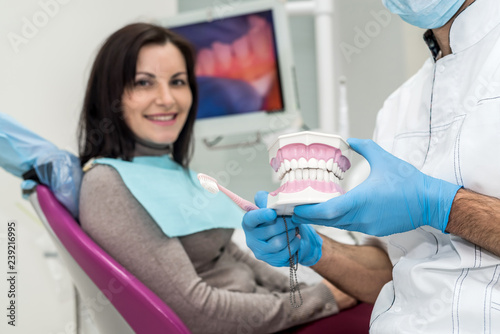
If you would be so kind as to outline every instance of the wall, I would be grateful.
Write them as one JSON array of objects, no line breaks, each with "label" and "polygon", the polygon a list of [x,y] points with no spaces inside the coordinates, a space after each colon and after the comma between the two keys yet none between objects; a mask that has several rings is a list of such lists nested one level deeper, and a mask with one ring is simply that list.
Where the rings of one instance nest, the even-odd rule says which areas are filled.
[{"label": "wall", "polygon": [[371,138],[375,122],[376,115],[386,97],[408,78],[417,71],[428,55],[428,51],[422,38],[423,30],[411,26],[401,20],[398,16],[390,14],[383,6],[381,0],[336,0],[337,39],[336,44],[338,77],[343,76],[347,79],[347,88],[350,117],[350,135],[356,137]]},{"label": "wall", "polygon": [[[177,2],[173,0],[120,1],[116,0],[28,0],[18,1],[0,0],[0,107],[0,111],[11,115],[27,127],[61,147],[76,153],[76,128],[86,82],[92,59],[98,47],[109,34],[127,23],[139,20],[159,19],[177,13]],[[21,198],[18,179],[0,169],[0,268],[6,268],[6,237],[8,220],[16,220],[18,228],[18,248],[17,253],[18,267],[17,328],[6,325],[7,284],[3,270],[0,282],[0,306],[2,310],[0,333],[70,333],[74,327],[72,289],[56,256],[47,235],[28,203]]]}]

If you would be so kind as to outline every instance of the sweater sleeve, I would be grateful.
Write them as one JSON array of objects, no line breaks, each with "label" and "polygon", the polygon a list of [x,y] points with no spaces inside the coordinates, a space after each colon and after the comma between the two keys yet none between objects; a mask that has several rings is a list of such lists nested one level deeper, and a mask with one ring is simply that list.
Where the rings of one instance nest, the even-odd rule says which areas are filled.
[{"label": "sweater sleeve", "polygon": [[257,333],[271,333],[339,312],[329,288],[322,284],[302,288],[303,305],[295,310],[290,304],[289,293],[245,293],[215,288],[205,283],[197,274],[179,239],[166,236],[125,186],[119,175],[111,166],[97,165],[85,174],[80,195],[80,222],[83,228],[101,247],[139,279],[171,307],[190,329],[194,333],[225,333],[234,332]]}]

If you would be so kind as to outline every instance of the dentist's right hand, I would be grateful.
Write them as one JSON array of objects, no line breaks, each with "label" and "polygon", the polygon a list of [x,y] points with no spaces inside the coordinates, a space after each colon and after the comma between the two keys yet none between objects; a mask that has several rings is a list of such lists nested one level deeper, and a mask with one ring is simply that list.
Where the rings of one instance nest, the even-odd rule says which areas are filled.
[{"label": "dentist's right hand", "polygon": [[[261,191],[256,194],[255,199],[255,203],[260,209],[247,212],[243,218],[242,224],[246,237],[247,246],[253,251],[257,259],[264,261],[273,266],[277,267],[290,265],[290,253],[294,254],[298,251],[298,259],[300,264],[307,266],[312,266],[318,262],[322,254],[321,250],[323,241],[311,226],[304,224],[297,225],[292,222],[291,217],[287,217],[286,221],[287,225],[286,232],[283,217],[278,217],[275,210],[267,208],[267,201],[268,193]],[[300,237],[296,236],[295,231],[295,227],[299,227],[300,233]],[[288,241],[290,242],[290,251],[288,248]]]}]

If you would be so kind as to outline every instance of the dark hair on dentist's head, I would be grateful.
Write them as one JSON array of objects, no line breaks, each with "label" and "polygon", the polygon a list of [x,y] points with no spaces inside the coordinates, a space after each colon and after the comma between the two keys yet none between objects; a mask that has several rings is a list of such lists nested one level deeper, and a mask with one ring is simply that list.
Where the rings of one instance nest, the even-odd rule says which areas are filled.
[{"label": "dark hair on dentist's head", "polygon": [[160,26],[144,23],[136,23],[125,26],[111,35],[98,52],[91,71],[87,87],[79,123],[78,134],[80,162],[83,166],[90,158],[99,157],[119,158],[129,161],[133,158],[133,154],[135,147],[134,135],[124,121],[122,106],[122,95],[126,89],[133,86],[136,73],[136,65],[140,49],[146,45],[164,45],[170,42],[179,49],[185,60],[187,71],[188,82],[192,95],[192,104],[185,124],[173,146],[173,159],[184,167],[188,166],[192,153],[192,136],[198,101],[196,80],[194,71],[195,63],[195,54],[192,45],[182,37]]}]

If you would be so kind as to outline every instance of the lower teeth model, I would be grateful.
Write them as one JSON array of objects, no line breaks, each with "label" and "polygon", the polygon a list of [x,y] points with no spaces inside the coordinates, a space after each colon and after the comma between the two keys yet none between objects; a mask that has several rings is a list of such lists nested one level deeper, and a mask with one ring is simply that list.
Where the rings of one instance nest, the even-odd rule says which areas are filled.
[{"label": "lower teeth model", "polygon": [[349,145],[339,136],[306,131],[297,133],[280,136],[269,149],[269,162],[281,181],[281,186],[273,192],[269,193],[267,206],[276,210],[278,215],[292,215],[295,206],[305,204],[320,203],[345,193],[340,185],[340,181],[351,165],[349,160],[350,152]]}]

